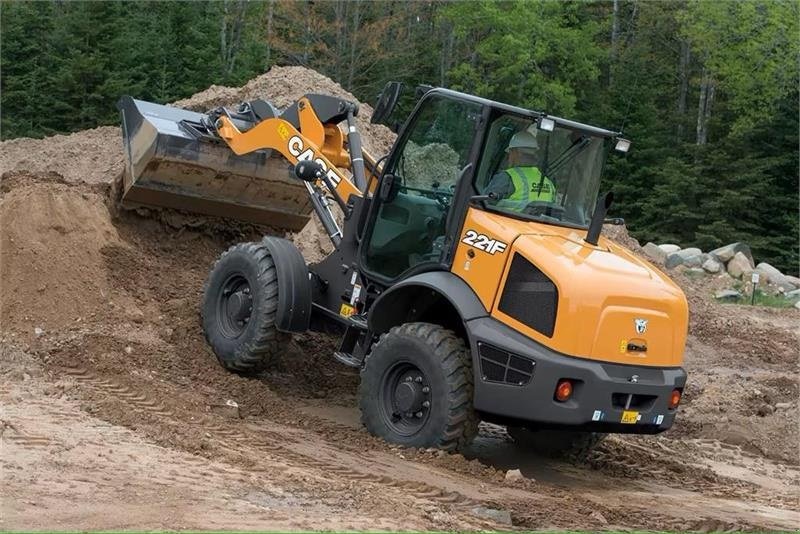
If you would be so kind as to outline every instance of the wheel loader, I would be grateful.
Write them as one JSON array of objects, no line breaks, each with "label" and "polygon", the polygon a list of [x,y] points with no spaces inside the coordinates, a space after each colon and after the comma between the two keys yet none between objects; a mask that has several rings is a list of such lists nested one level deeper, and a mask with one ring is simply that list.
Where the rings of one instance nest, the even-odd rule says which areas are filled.
[{"label": "wheel loader", "polygon": [[[379,99],[371,121],[395,125],[397,137],[390,153],[378,159],[363,149],[355,119],[358,105],[330,95],[308,94],[283,111],[260,99],[200,114],[123,97],[119,103],[128,162],[122,202],[208,213],[294,231],[302,228],[315,213],[335,248],[318,263],[307,264],[292,241],[272,236],[231,247],[219,257],[208,276],[200,309],[205,338],[222,366],[237,373],[259,373],[285,350],[290,334],[310,331],[336,332],[342,339],[332,359],[360,370],[359,405],[368,432],[402,446],[456,449],[474,438],[480,420],[506,426],[513,439],[548,455],[583,453],[609,433],[656,434],[672,427],[686,380],[682,362],[688,322],[687,298],[668,277],[621,246],[600,235],[613,195],[598,193],[605,158],[628,150],[630,142],[614,131],[442,88],[421,87],[412,111],[402,124],[392,120],[405,87],[389,82]],[[534,146],[536,178],[510,206],[492,184],[511,167],[509,146],[520,133]],[[540,196],[544,181],[552,186],[548,197]]]}]

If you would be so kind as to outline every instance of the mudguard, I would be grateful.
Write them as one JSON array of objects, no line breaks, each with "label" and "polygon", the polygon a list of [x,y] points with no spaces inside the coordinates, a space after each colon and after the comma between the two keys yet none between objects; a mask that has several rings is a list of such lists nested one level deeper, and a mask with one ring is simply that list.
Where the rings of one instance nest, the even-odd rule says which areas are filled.
[{"label": "mudguard", "polygon": [[369,330],[375,334],[379,334],[404,321],[404,316],[413,306],[411,300],[418,298],[422,290],[429,290],[446,299],[455,309],[464,323],[472,319],[487,316],[488,312],[480,301],[478,297],[465,281],[448,271],[435,271],[414,275],[397,283],[379,297],[372,306],[368,321]]}]

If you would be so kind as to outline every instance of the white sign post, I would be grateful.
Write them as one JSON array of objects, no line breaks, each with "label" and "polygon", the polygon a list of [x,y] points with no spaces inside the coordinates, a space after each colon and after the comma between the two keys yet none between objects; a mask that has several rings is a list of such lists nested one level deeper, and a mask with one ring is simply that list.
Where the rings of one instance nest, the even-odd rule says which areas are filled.
[{"label": "white sign post", "polygon": [[751,294],[751,305],[754,305],[755,296],[756,288],[759,282],[760,276],[758,272],[753,272],[751,276],[752,287]]}]

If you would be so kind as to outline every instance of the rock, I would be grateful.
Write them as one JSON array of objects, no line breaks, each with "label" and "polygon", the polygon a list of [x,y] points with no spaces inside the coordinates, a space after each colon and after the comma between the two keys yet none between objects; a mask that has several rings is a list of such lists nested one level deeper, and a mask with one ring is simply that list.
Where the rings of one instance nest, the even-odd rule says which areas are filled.
[{"label": "rock", "polygon": [[701,255],[702,251],[698,248],[694,247],[683,249],[676,253],[680,255],[685,258]]},{"label": "rock", "polygon": [[711,256],[702,264],[702,268],[709,273],[716,274],[724,270],[724,264],[715,257]]},{"label": "rock", "polygon": [[757,265],[755,270],[761,275],[762,279],[760,283],[768,282],[777,286],[785,291],[790,291],[796,288],[795,286],[787,280],[785,276],[777,269],[766,262],[762,262]]},{"label": "rock", "polygon": [[788,410],[792,408],[793,404],[789,402],[779,402],[781,403],[776,403],[775,406],[776,410]]},{"label": "rock", "polygon": [[500,523],[508,525],[512,525],[512,520],[510,512],[481,506],[478,506],[471,509],[471,513],[476,516],[488,519]]},{"label": "rock", "polygon": [[678,245],[672,244],[662,244],[657,246],[667,254],[674,253],[672,252],[677,252],[681,249]]},{"label": "rock", "polygon": [[133,349],[129,346],[126,346],[124,350],[126,354],[131,354]]},{"label": "rock", "polygon": [[724,290],[720,290],[715,293],[715,297],[717,300],[728,301],[735,301],[741,298],[742,294],[738,291],[730,289],[726,289]]},{"label": "rock", "polygon": [[655,263],[663,264],[666,258],[667,254],[661,247],[651,242],[647,242],[644,246],[642,250],[649,260]]},{"label": "rock", "polygon": [[506,482],[516,482],[524,479],[524,477],[519,469],[514,469],[506,472],[505,477]]},{"label": "rock", "polygon": [[667,255],[665,261],[665,266],[667,269],[671,269],[683,264],[684,260],[676,251]]},{"label": "rock", "polygon": [[700,267],[704,261],[702,257],[702,251],[697,248],[688,248],[667,254],[665,265],[666,268],[673,268],[682,265],[689,267]]},{"label": "rock", "polygon": [[686,274],[690,276],[696,276],[705,275],[706,271],[701,268],[697,267],[694,267],[686,269]]},{"label": "rock", "polygon": [[768,404],[764,403],[759,406],[756,411],[757,415],[761,417],[766,417],[764,416],[770,415],[775,411],[774,407]]},{"label": "rock", "polygon": [[35,327],[34,329],[34,333],[36,337],[39,337],[43,335],[44,334],[44,330],[43,329],[39,327]]},{"label": "rock", "polygon": [[800,278],[794,276],[788,275],[784,275],[787,280],[797,288],[800,288]]},{"label": "rock", "polygon": [[595,511],[590,512],[589,517],[595,520],[601,524],[606,525],[608,524],[608,521],[599,511],[595,510]]},{"label": "rock", "polygon": [[785,293],[785,297],[789,299],[798,298],[800,298],[800,289],[794,289],[796,290],[789,291]]},{"label": "rock", "polygon": [[735,278],[741,279],[744,275],[748,275],[755,269],[752,262],[743,252],[736,252],[733,258],[727,262],[727,269],[729,274]]},{"label": "rock", "polygon": [[732,259],[736,253],[740,252],[746,256],[752,265],[754,263],[750,247],[743,243],[737,242],[713,250],[709,252],[710,255],[715,257],[723,263],[726,263]]},{"label": "rock", "polygon": [[795,303],[794,306],[796,309],[800,310],[800,301],[799,301]]},{"label": "rock", "polygon": [[241,417],[239,409],[239,405],[233,400],[228,400],[223,404],[212,404],[210,409],[214,412],[229,418],[239,419]]}]

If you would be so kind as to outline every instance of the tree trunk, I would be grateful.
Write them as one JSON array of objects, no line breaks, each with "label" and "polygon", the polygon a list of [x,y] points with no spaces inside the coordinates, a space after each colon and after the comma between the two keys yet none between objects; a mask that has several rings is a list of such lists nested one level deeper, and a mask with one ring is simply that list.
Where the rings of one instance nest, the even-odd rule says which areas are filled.
[{"label": "tree trunk", "polygon": [[241,41],[241,35],[245,20],[245,16],[247,7],[247,0],[236,0],[236,4],[232,6],[234,0],[223,0],[223,14],[221,18],[220,41],[220,48],[222,64],[222,74],[226,76],[232,73]]},{"label": "tree trunk", "polygon": [[440,81],[439,85],[442,87],[447,87],[447,75],[452,65],[452,59],[455,36],[451,23],[444,22],[443,39],[440,57]]},{"label": "tree trunk", "polygon": [[311,41],[312,43],[311,22],[312,15],[311,10],[311,1],[307,0],[305,3],[305,7],[304,11],[305,15],[305,25],[303,42],[302,65],[304,66],[308,66],[311,54]]},{"label": "tree trunk", "polygon": [[619,29],[619,0],[613,0],[612,24],[611,43],[611,60],[609,66],[609,86],[613,85],[614,75],[613,75],[616,64],[616,61],[618,53]]},{"label": "tree trunk", "polygon": [[708,137],[708,127],[711,117],[711,112],[715,95],[715,84],[713,79],[705,67],[703,68],[698,107],[696,134],[696,145],[706,145]]},{"label": "tree trunk", "polygon": [[273,28],[274,14],[275,0],[268,0],[267,13],[265,57],[264,68],[267,71],[272,65],[272,50],[271,46],[273,37]]},{"label": "tree trunk", "polygon": [[350,55],[347,83],[346,89],[350,91],[352,90],[356,67],[356,58],[358,43],[358,36],[361,20],[361,12],[360,8],[361,4],[361,0],[356,0],[352,2],[353,10],[353,22],[351,38]]},{"label": "tree trunk", "polygon": [[345,49],[347,38],[347,0],[337,0],[334,6],[334,11],[336,38],[336,47],[334,53],[334,66],[335,80],[341,83],[343,76],[343,68]]},{"label": "tree trunk", "polygon": [[682,141],[684,133],[684,127],[689,81],[689,66],[691,54],[690,44],[688,40],[683,39],[680,43],[679,84],[679,93],[677,103],[677,124],[676,137],[678,142]]}]

